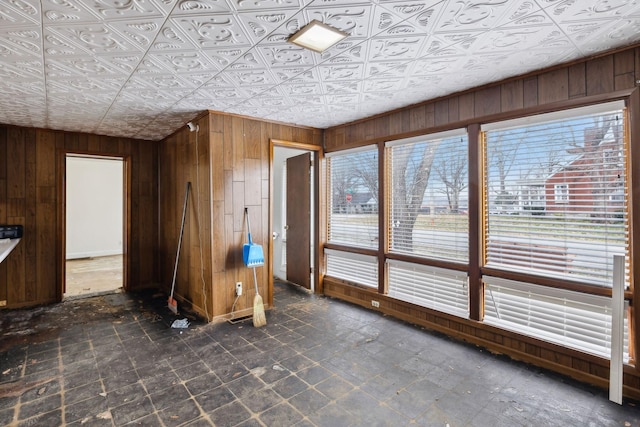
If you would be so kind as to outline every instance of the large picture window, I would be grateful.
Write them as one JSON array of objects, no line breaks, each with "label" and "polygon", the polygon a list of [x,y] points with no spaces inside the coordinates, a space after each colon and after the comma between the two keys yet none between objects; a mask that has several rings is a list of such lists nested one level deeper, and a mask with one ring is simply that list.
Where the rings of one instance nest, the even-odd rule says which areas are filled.
[{"label": "large picture window", "polygon": [[468,142],[465,128],[453,131],[388,142],[386,152],[389,166],[390,190],[390,252],[408,254],[468,263]]},{"label": "large picture window", "polygon": [[327,153],[329,199],[328,220],[328,237],[329,243],[350,246],[378,249],[378,200],[379,196],[378,183],[378,151],[377,147],[368,146],[363,149],[341,151],[335,154]]},{"label": "large picture window", "polygon": [[628,206],[628,172],[626,163],[628,142],[625,132],[625,111],[621,101],[483,126],[485,161],[485,265],[505,270],[567,279],[599,286],[611,286],[613,255],[625,255],[629,261]]}]

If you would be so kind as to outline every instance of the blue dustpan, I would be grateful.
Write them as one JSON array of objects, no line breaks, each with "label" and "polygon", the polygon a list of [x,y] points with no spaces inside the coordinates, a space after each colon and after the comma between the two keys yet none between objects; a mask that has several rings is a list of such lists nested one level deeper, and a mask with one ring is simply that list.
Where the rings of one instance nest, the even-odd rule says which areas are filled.
[{"label": "blue dustpan", "polygon": [[263,246],[253,243],[250,228],[250,224],[249,219],[248,210],[245,206],[245,215],[247,220],[248,234],[248,243],[243,245],[243,260],[244,264],[248,267],[256,267],[264,265],[264,255],[262,247]]}]

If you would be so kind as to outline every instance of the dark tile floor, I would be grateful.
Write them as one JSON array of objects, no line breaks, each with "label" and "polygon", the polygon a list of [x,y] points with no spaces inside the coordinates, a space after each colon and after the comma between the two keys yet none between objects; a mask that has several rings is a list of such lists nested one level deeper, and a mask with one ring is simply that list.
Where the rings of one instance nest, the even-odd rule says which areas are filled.
[{"label": "dark tile floor", "polygon": [[407,426],[640,426],[640,408],[628,400],[622,407],[608,401],[606,392],[518,362],[515,362],[343,302],[311,295],[289,285],[275,285],[275,308],[267,313],[268,325],[255,329],[250,321],[209,325],[195,323],[182,332],[168,327],[172,319],[163,296],[113,294],[33,309],[1,312],[3,334],[0,340],[0,425],[37,426],[73,425],[118,426],[128,424],[158,426]]}]

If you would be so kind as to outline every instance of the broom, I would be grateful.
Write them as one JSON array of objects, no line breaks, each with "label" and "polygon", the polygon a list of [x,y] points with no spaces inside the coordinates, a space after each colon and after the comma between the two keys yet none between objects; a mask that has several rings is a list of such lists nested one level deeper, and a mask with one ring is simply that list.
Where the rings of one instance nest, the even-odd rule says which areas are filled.
[{"label": "broom", "polygon": [[264,256],[262,246],[253,243],[251,234],[249,216],[247,207],[245,207],[245,215],[247,223],[248,235],[248,243],[243,245],[243,260],[246,266],[252,268],[253,270],[255,293],[253,308],[253,323],[254,327],[260,327],[266,325],[266,319],[262,297],[260,296],[257,283],[256,267],[264,265]]},{"label": "broom", "polygon": [[177,250],[172,281],[171,293],[168,299],[168,308],[175,314],[177,314],[177,301],[173,297],[174,292],[180,252],[184,228],[185,220],[188,198],[189,191],[191,183],[187,182],[184,202],[180,232]]}]

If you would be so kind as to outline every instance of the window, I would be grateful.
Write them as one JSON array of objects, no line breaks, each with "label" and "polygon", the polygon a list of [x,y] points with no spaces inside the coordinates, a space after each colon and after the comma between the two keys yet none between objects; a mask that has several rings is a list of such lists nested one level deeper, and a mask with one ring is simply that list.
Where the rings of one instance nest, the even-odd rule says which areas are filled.
[{"label": "window", "polygon": [[[492,277],[485,277],[485,322],[500,327],[603,357],[609,358],[611,351],[611,315],[611,298],[530,284]],[[624,360],[629,361],[629,344],[628,340],[629,320],[627,303],[624,321]]]},{"label": "window", "polygon": [[[483,127],[485,162],[485,211],[484,223],[485,265],[504,270],[566,279],[599,286],[611,286],[613,255],[625,255],[629,261],[628,206],[628,172],[624,163],[610,161],[612,157],[604,152],[621,153],[621,158],[626,158],[629,143],[624,132],[625,110],[621,101],[487,125]],[[544,188],[545,197],[534,204],[530,193],[520,193],[534,187]]]},{"label": "window", "polygon": [[369,146],[362,149],[348,150],[327,154],[329,199],[328,208],[328,239],[329,243],[358,247],[371,248],[378,248],[378,148]]},{"label": "window", "polygon": [[568,203],[569,201],[569,188],[567,184],[555,184],[554,189],[555,203]]},{"label": "window", "polygon": [[401,300],[425,307],[459,316],[464,318],[468,318],[468,294],[467,285],[468,281],[466,272],[456,271],[394,260],[387,260],[387,268],[389,291],[389,296]]},{"label": "window", "polygon": [[377,257],[373,256],[340,251],[329,249],[325,249],[326,275],[339,279],[342,279],[368,287],[374,288],[378,288],[378,266]]},{"label": "window", "polygon": [[468,142],[465,128],[453,131],[388,142],[386,146],[386,154],[390,167],[388,172],[391,189],[389,217],[389,247],[390,252],[401,253],[468,263]]}]

